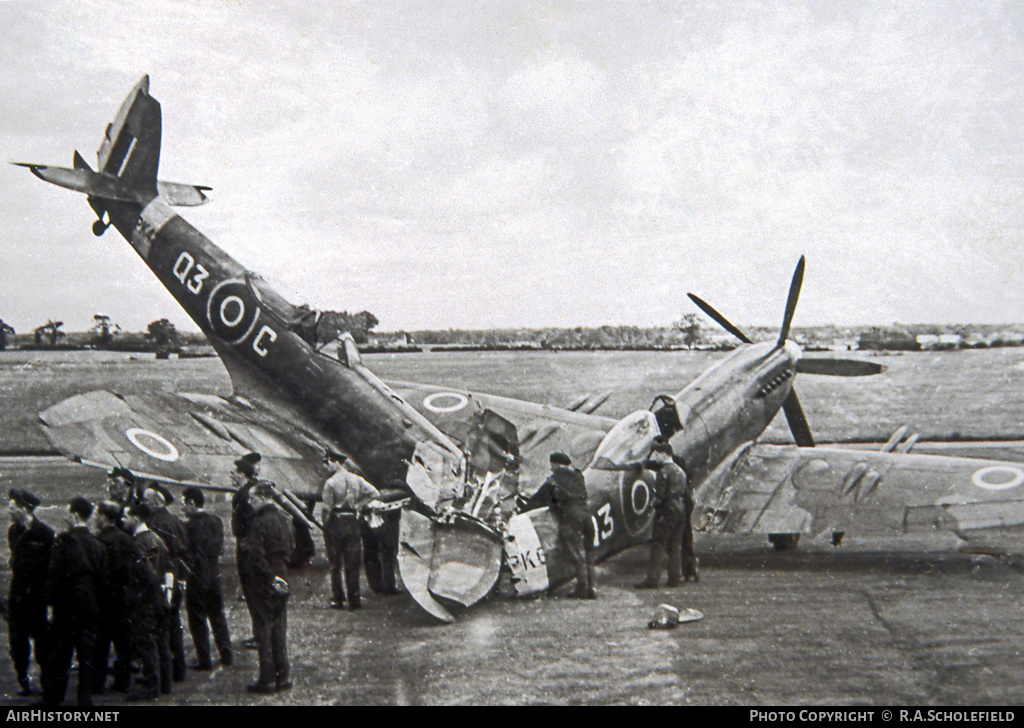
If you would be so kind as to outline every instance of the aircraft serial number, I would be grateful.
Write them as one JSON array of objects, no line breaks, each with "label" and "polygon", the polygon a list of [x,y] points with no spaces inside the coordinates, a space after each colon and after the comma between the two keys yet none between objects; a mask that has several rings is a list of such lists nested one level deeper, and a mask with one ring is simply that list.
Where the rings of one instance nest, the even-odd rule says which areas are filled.
[{"label": "aircraft serial number", "polygon": [[196,264],[194,258],[187,251],[183,251],[179,256],[172,270],[174,276],[192,293],[198,295],[202,289],[203,283],[210,275],[209,271],[201,264]]}]

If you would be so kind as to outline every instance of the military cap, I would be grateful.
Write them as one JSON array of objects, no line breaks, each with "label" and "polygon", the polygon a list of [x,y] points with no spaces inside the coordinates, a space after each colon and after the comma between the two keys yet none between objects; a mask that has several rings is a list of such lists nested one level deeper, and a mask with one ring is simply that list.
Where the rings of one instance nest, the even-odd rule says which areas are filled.
[{"label": "military cap", "polygon": [[255,465],[262,461],[261,460],[261,455],[257,452],[249,452],[239,458]]},{"label": "military cap", "polygon": [[182,493],[183,502],[187,503],[191,503],[202,508],[205,502],[205,496],[201,488],[193,486],[188,486]]},{"label": "military cap", "polygon": [[243,475],[250,477],[255,476],[255,466],[253,462],[242,457],[235,460],[234,465],[236,470]]},{"label": "military cap", "polygon": [[82,496],[77,496],[70,501],[69,506],[70,511],[80,516],[84,519],[88,519],[92,514],[94,507],[92,503],[86,498]]},{"label": "military cap", "polygon": [[105,500],[97,504],[97,512],[113,521],[117,521],[121,517],[123,509],[121,505],[113,501]]},{"label": "military cap", "polygon": [[23,507],[29,510],[33,510],[41,504],[41,499],[29,491],[16,489],[11,488],[9,492],[9,499],[13,500]]},{"label": "military cap", "polygon": [[133,473],[129,469],[122,467],[115,467],[108,473],[108,477],[112,479],[120,477],[126,481],[130,485],[134,484],[135,480]]},{"label": "military cap", "polygon": [[254,485],[250,493],[256,497],[268,499],[273,498],[275,492],[273,483],[265,480],[259,480]]},{"label": "military cap", "polygon": [[673,449],[670,443],[663,441],[661,442],[655,442],[652,448],[652,452],[656,452],[663,453],[667,454],[671,456],[673,453]]},{"label": "military cap", "polygon": [[568,466],[572,464],[571,458],[567,454],[559,452],[554,452],[550,454],[549,460],[552,464],[556,464]]},{"label": "military cap", "polygon": [[[146,488],[147,491],[150,490],[156,491],[162,497],[164,505],[167,505],[174,502],[173,494],[164,486],[156,482],[150,482]],[[145,497],[145,493],[143,493],[143,497]]]}]

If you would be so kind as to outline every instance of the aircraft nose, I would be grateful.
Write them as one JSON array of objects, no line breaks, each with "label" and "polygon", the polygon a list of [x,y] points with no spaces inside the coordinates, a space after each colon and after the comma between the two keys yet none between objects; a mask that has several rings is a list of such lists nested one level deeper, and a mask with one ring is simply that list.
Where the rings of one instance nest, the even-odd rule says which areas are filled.
[{"label": "aircraft nose", "polygon": [[802,357],[802,349],[798,344],[791,340],[787,340],[784,345],[784,349],[791,360],[795,364]]}]

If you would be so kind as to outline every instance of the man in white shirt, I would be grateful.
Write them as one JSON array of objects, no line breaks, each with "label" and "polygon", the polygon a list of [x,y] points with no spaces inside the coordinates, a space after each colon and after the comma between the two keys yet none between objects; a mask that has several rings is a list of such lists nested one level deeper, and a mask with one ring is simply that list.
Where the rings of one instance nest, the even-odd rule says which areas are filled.
[{"label": "man in white shirt", "polygon": [[[359,571],[362,560],[362,546],[359,518],[370,504],[379,500],[379,491],[357,473],[344,454],[330,450],[325,453],[324,461],[334,472],[324,484],[322,493],[324,533],[327,554],[331,567],[332,607],[338,609],[345,608],[347,591],[347,605],[350,610],[360,609]],[[341,576],[342,567],[345,574],[344,587]]]}]

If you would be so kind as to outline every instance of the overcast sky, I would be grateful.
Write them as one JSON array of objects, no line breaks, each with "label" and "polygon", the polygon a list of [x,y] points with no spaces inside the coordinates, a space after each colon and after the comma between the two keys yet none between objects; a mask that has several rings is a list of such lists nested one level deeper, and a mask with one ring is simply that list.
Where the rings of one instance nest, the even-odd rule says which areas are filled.
[{"label": "overcast sky", "polygon": [[[262,274],[289,299],[326,309],[374,312],[382,330],[623,324],[666,325],[693,309],[684,293],[697,292],[738,323],[778,325],[794,264],[806,253],[807,273],[795,324],[1024,322],[1024,2],[920,0],[916,1],[555,3],[302,3],[259,0],[139,3],[0,0],[0,159],[69,165],[76,147],[92,163],[104,128],[137,78],[147,73],[163,111],[162,179],[212,185],[209,204],[179,212],[240,262]],[[102,312],[133,331],[162,316],[191,329],[183,312],[114,229],[96,240],[86,200],[5,163],[0,170],[2,245],[0,316],[21,333],[52,317],[77,331]]]}]

